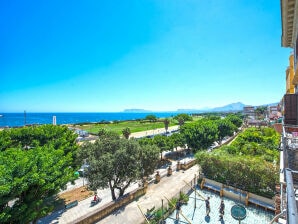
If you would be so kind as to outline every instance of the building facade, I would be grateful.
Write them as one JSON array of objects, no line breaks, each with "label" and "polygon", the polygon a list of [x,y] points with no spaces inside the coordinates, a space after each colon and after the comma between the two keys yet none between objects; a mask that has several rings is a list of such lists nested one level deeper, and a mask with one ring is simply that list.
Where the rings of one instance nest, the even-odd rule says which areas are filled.
[{"label": "building facade", "polygon": [[244,106],[243,108],[243,112],[244,116],[245,116],[249,119],[254,119],[255,117],[255,107],[253,106]]},{"label": "building facade", "polygon": [[295,85],[298,85],[298,76],[295,76],[295,80],[294,77],[294,73],[295,75],[294,68],[294,56],[292,53],[289,58],[289,65],[286,71],[286,93],[289,94],[294,94],[295,92]]},{"label": "building facade", "polygon": [[289,66],[286,71],[286,92],[282,102],[284,103],[283,108],[284,118],[283,127],[282,142],[280,148],[280,186],[277,188],[279,193],[276,198],[276,209],[277,213],[276,220],[279,223],[298,224],[298,145],[298,33],[298,0],[280,0],[282,25],[282,32],[281,43],[282,47],[287,47],[293,49],[293,53],[289,56]]}]

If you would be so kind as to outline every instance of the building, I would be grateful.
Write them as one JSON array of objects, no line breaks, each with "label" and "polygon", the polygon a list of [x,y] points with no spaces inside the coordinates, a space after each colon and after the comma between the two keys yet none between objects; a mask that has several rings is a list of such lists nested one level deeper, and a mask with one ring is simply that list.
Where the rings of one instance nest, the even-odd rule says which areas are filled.
[{"label": "building", "polygon": [[295,91],[295,85],[297,85],[298,83],[298,76],[295,76],[295,80],[294,77],[294,56],[292,53],[289,58],[289,65],[287,69],[286,70],[286,93],[289,94],[293,94]]},{"label": "building", "polygon": [[243,114],[249,119],[254,119],[255,117],[255,107],[253,106],[244,106],[243,109]]},{"label": "building", "polygon": [[277,104],[276,106],[268,106],[267,111],[268,116],[270,120],[274,120],[280,117],[281,115],[279,111]]},{"label": "building", "polygon": [[276,210],[277,214],[276,219],[279,223],[298,224],[298,142],[298,63],[298,39],[297,35],[298,29],[298,0],[280,0],[281,9],[282,31],[281,46],[293,49],[293,54],[290,55],[289,60],[289,66],[286,71],[286,93],[282,102],[284,103],[283,110],[284,118],[282,140],[280,151],[280,186],[276,186],[279,193],[276,197]]}]

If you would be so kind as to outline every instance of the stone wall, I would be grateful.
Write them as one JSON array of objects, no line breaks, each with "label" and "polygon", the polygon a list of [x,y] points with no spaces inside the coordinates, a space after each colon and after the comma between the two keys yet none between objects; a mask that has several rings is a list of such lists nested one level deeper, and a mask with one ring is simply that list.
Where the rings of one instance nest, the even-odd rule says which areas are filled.
[{"label": "stone wall", "polygon": [[147,187],[141,187],[131,192],[116,200],[111,202],[88,214],[82,217],[78,220],[76,220],[76,224],[90,224],[98,221],[102,219],[121,207],[126,205],[135,200],[146,193],[147,189]]},{"label": "stone wall", "polygon": [[195,165],[196,164],[196,160],[194,159],[195,160],[191,160],[186,163],[182,163],[181,165],[181,169],[186,170]]},{"label": "stone wall", "polygon": [[204,177],[200,185],[202,189],[203,188],[206,188],[212,190],[218,191],[220,194],[220,196],[224,196],[235,200],[240,200],[247,205],[248,205],[249,202],[254,204],[258,206],[264,207],[265,209],[270,208],[268,209],[274,210],[274,200],[272,199],[267,198],[248,192],[240,190],[231,186],[227,186],[213,180]]}]

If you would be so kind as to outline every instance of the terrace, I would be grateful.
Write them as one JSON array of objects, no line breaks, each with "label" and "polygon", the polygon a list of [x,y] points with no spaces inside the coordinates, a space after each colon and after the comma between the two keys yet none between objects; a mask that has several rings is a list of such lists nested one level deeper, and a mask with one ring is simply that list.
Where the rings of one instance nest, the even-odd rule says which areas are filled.
[{"label": "terrace", "polygon": [[[221,224],[228,223],[239,223],[231,215],[232,206],[240,202],[236,199],[234,200],[227,197],[222,198],[219,194],[212,191],[204,190],[197,189],[197,192],[205,198],[210,197],[211,212],[209,217],[204,214],[206,214],[205,203],[201,198],[195,196],[194,192],[191,193],[189,197],[189,202],[185,205],[182,206],[182,212],[186,219],[181,214],[178,222],[175,218],[177,212],[173,212],[166,220],[166,224],[175,223],[221,223]],[[271,211],[267,211],[262,208],[252,205],[248,205],[250,206],[245,206],[247,214],[245,219],[240,222],[243,223],[251,224],[255,223],[269,223],[274,217],[274,213]],[[219,218],[219,207],[221,199],[223,199],[225,204],[225,213],[222,221]]]},{"label": "terrace", "polygon": [[276,186],[279,193],[277,196],[281,199],[275,202],[278,206],[279,216],[280,223],[281,222],[286,220],[287,223],[298,223],[298,169],[298,126],[294,125],[283,125],[282,142],[280,148],[280,186]]}]

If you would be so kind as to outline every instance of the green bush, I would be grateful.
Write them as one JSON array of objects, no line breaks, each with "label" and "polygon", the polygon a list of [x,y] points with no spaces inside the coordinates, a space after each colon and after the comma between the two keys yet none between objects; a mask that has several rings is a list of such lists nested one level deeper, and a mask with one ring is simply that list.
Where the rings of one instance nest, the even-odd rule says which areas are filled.
[{"label": "green bush", "polygon": [[260,195],[270,198],[274,196],[275,184],[278,183],[278,167],[275,165],[279,163],[279,151],[277,150],[279,142],[279,134],[270,128],[263,128],[259,129],[253,128],[249,128],[238,136],[236,140],[229,146],[224,146],[210,153],[204,152],[200,152],[196,153],[196,158],[201,167],[205,177],[232,186]]}]

